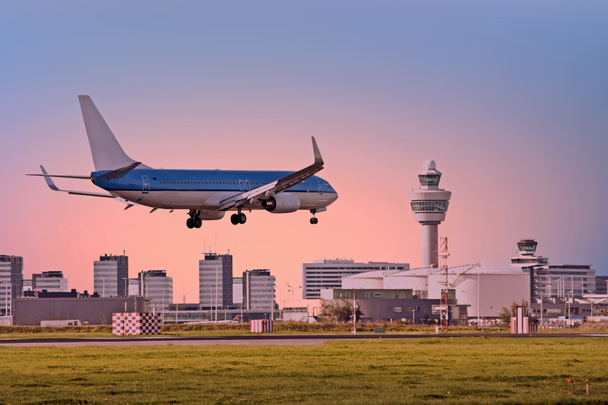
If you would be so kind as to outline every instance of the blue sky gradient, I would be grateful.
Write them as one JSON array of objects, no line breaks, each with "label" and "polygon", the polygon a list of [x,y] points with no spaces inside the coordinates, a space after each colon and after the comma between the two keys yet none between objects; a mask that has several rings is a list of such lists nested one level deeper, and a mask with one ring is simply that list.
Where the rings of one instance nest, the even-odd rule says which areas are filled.
[{"label": "blue sky gradient", "polygon": [[[608,143],[608,3],[598,1],[397,2],[345,1],[317,2],[246,1],[212,2],[23,1],[0,5],[0,182],[4,185],[0,253],[24,255],[26,275],[47,270],[64,270],[72,288],[92,289],[92,261],[101,254],[127,252],[132,259],[131,273],[162,267],[175,277],[175,295],[197,298],[197,261],[206,245],[235,254],[235,272],[253,268],[271,268],[280,284],[300,284],[300,264],[316,259],[341,257],[364,261],[385,259],[420,264],[420,229],[410,210],[406,192],[418,186],[416,176],[424,159],[433,158],[444,175],[441,185],[454,192],[445,223],[440,226],[440,234],[450,237],[451,265],[477,261],[503,266],[515,252],[518,238],[533,237],[539,241],[539,252],[555,263],[591,263],[599,274],[608,274],[608,214],[601,204],[608,199],[608,170],[604,161]],[[228,220],[205,223],[201,231],[187,231],[184,213],[150,213],[144,209],[123,210],[121,204],[50,192],[40,179],[24,177],[42,164],[52,173],[88,174],[93,168],[76,95],[89,94],[129,155],[154,167],[197,169],[256,169],[297,170],[311,162],[310,135],[316,136],[327,165],[321,174],[341,195],[313,230],[305,213],[288,216],[253,213],[245,227],[233,227]],[[91,184],[58,182],[59,187],[95,189]]]}]

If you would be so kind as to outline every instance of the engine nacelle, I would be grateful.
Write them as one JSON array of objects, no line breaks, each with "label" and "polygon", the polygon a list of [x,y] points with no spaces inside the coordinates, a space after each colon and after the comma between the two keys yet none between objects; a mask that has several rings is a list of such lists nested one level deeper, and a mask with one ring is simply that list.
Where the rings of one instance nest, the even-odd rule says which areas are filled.
[{"label": "engine nacelle", "polygon": [[278,193],[269,199],[262,201],[262,206],[268,211],[272,213],[288,213],[297,211],[300,207],[301,203],[298,197],[292,194],[288,193]]},{"label": "engine nacelle", "polygon": [[199,216],[201,220],[206,220],[204,221],[211,220],[217,220],[221,219],[225,216],[225,212],[223,211],[200,211],[200,215]]}]

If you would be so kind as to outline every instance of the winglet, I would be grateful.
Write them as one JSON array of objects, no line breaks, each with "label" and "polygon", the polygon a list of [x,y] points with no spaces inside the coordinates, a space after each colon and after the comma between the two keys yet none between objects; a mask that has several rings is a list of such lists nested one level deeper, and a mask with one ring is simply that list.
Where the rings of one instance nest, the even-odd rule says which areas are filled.
[{"label": "winglet", "polygon": [[47,184],[51,190],[56,191],[60,191],[58,187],[56,186],[52,180],[48,175],[47,171],[45,169],[41,164],[40,167],[44,176],[44,178]]},{"label": "winglet", "polygon": [[324,162],[314,136],[311,136],[312,140],[314,156],[315,160],[314,164],[322,166],[324,163]]}]

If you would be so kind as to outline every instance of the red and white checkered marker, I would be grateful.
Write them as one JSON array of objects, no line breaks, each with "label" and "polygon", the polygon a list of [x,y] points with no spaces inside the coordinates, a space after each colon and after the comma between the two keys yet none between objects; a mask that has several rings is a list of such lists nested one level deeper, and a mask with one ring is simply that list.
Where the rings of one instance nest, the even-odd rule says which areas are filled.
[{"label": "red and white checkered marker", "polygon": [[149,313],[113,313],[112,320],[113,330],[113,334],[121,336],[130,335],[145,335],[160,334],[160,332],[162,321],[162,315]]}]

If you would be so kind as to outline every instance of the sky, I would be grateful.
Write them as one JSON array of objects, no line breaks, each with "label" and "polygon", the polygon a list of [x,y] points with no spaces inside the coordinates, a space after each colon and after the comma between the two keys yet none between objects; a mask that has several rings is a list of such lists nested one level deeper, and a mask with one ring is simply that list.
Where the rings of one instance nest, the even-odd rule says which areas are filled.
[{"label": "sky", "polygon": [[[131,278],[142,270],[163,269],[174,278],[174,301],[198,301],[198,263],[204,252],[233,253],[235,277],[247,269],[266,268],[277,277],[277,300],[300,295],[302,263],[323,259],[352,259],[359,262],[390,261],[421,265],[420,227],[410,209],[408,191],[418,187],[417,175],[425,159],[434,159],[443,175],[440,186],[453,192],[446,218],[438,233],[449,238],[449,266],[478,262],[506,267],[520,238],[535,238],[539,244],[537,252],[555,263],[591,264],[598,274],[608,274],[608,211],[602,205],[608,198],[608,168],[604,161],[608,145],[608,3],[601,1],[352,1],[65,1],[1,2],[0,7],[0,182],[3,186],[0,215],[0,254],[24,256],[24,278],[41,271],[62,270],[71,288],[93,290],[93,261],[103,254],[128,254]],[[154,168],[298,170],[313,162],[310,136],[315,136],[326,165],[320,174],[339,192],[339,199],[311,226],[308,211],[291,214],[250,213],[246,225],[233,226],[228,219],[204,222],[201,229],[186,229],[186,211],[150,213],[146,207],[125,208],[116,201],[51,192],[41,178],[25,177],[43,165],[52,174],[89,175],[93,165],[77,95],[89,94],[129,156]],[[59,188],[100,191],[87,180],[56,179]]]}]

